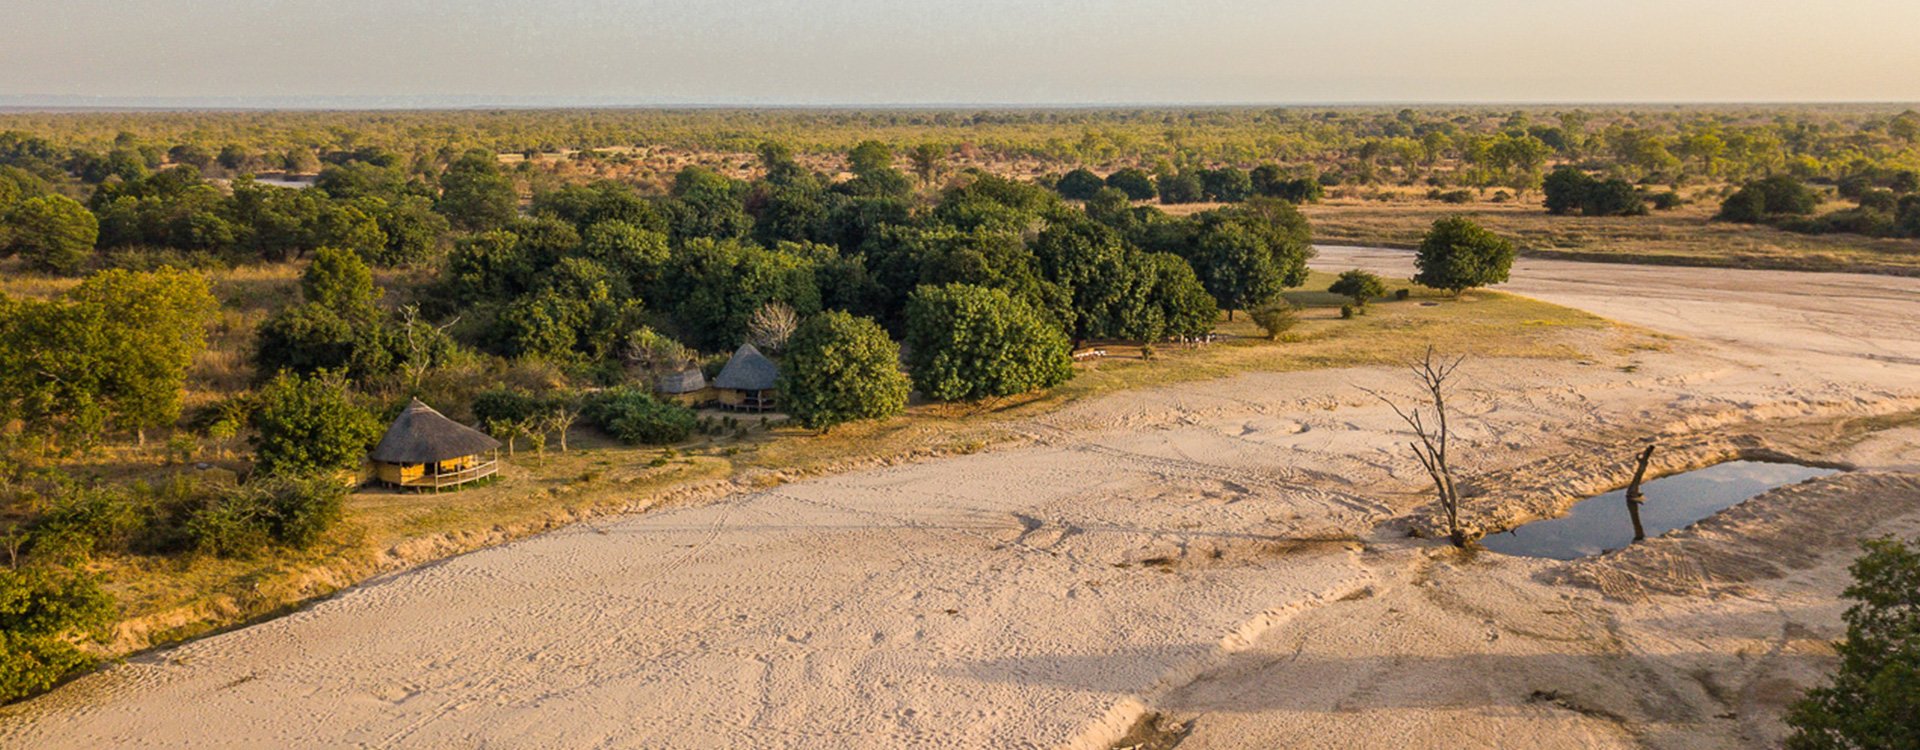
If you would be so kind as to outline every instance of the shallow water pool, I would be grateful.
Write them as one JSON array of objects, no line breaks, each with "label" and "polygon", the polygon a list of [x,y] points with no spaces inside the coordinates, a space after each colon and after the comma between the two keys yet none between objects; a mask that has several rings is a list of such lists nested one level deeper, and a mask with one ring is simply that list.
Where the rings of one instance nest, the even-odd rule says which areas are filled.
[{"label": "shallow water pool", "polygon": [[[1836,473],[1836,470],[1792,464],[1738,460],[1644,482],[1641,489],[1646,498],[1640,509],[1643,525],[1649,538],[1683,527],[1774,488]],[[1565,516],[1528,523],[1509,531],[1484,537],[1480,543],[1489,550],[1511,555],[1570,560],[1624,547],[1633,541],[1632,524],[1625,504],[1625,488],[1579,501]]]}]

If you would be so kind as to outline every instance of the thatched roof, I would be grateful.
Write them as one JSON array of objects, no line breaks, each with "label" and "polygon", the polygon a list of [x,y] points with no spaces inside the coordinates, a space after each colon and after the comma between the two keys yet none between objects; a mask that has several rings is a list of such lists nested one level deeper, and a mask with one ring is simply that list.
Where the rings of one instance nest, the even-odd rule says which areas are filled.
[{"label": "thatched roof", "polygon": [[679,371],[663,375],[659,378],[658,390],[664,393],[673,394],[695,393],[708,387],[708,382],[699,368],[690,367]]},{"label": "thatched roof", "polygon": [[753,391],[774,389],[778,373],[776,365],[757,350],[751,343],[741,345],[714,380],[714,386],[723,389]]},{"label": "thatched roof", "polygon": [[479,454],[496,449],[502,444],[488,435],[449,419],[415,398],[395,420],[371,454],[373,461],[392,464],[422,464]]}]

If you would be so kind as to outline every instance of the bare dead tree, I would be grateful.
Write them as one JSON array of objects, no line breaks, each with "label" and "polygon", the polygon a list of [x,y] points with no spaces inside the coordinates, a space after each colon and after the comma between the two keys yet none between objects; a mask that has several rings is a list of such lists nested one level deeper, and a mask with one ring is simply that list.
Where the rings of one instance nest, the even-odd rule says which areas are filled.
[{"label": "bare dead tree", "polygon": [[1362,389],[1388,405],[1412,430],[1415,438],[1409,445],[1433,482],[1437,499],[1446,517],[1450,541],[1457,547],[1465,547],[1468,540],[1460,522],[1460,503],[1449,453],[1451,430],[1446,402],[1448,387],[1453,376],[1466,357],[1462,356],[1449,360],[1438,356],[1430,345],[1422,358],[1408,365],[1425,393],[1418,402],[1405,409],[1377,391]]},{"label": "bare dead tree", "polygon": [[1645,497],[1640,488],[1656,445],[1650,443],[1638,457],[1636,470],[1627,491],[1625,499],[1634,531],[1634,541],[1643,541],[1646,537],[1640,514],[1640,505],[1644,503]]},{"label": "bare dead tree", "polygon": [[799,323],[798,315],[792,307],[783,302],[776,301],[765,304],[753,313],[748,322],[748,340],[758,348],[771,355],[776,355],[782,352],[788,340],[797,328]]},{"label": "bare dead tree", "polygon": [[401,365],[403,379],[410,390],[418,391],[425,377],[436,363],[431,348],[431,342],[427,340],[422,327],[434,329],[443,341],[446,336],[446,331],[458,322],[457,318],[437,327],[420,319],[417,306],[408,305],[401,308],[402,322],[401,328],[406,348],[406,355]]}]

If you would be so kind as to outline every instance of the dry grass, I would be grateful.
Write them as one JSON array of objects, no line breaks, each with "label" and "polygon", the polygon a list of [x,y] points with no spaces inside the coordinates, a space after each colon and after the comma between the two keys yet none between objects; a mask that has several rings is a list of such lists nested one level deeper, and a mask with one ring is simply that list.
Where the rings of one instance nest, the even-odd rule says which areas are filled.
[{"label": "dry grass", "polygon": [[1879,239],[1852,235],[1803,235],[1771,228],[1709,221],[1718,204],[1711,195],[1701,195],[1680,209],[1638,217],[1562,217],[1546,214],[1535,194],[1520,202],[1450,205],[1427,201],[1408,202],[1341,199],[1302,208],[1312,221],[1317,242],[1413,248],[1435,219],[1451,215],[1468,215],[1495,232],[1515,239],[1526,255],[1587,260],[1660,264],[1920,275],[1920,240]]}]

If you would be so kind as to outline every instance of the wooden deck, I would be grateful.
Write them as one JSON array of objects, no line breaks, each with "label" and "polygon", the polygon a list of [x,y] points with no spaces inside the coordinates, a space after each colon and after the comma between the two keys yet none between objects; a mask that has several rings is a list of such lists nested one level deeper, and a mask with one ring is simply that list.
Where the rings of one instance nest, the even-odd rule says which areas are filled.
[{"label": "wooden deck", "polygon": [[456,472],[424,475],[418,478],[402,482],[399,486],[408,489],[428,489],[437,491],[451,487],[455,487],[493,475],[497,472],[498,464],[497,459],[490,459],[485,462]]}]

